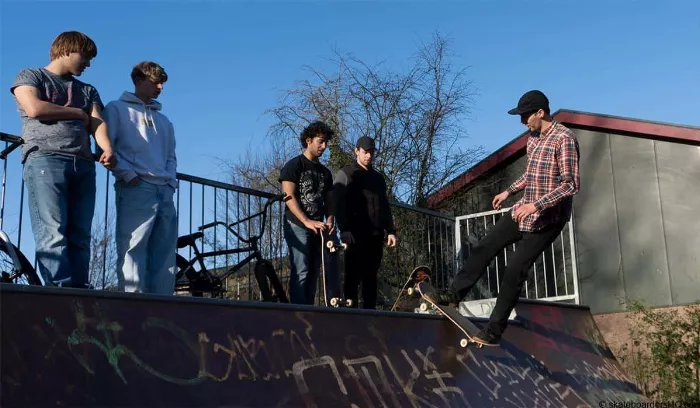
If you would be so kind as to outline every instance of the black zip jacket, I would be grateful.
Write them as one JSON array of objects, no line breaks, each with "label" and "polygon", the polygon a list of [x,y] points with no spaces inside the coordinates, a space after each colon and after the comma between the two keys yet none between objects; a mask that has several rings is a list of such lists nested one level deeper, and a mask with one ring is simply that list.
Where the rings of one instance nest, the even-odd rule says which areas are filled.
[{"label": "black zip jacket", "polygon": [[337,172],[334,180],[333,195],[336,222],[340,232],[350,231],[354,236],[383,235],[396,233],[392,215],[386,192],[387,188],[383,175],[372,168],[364,169],[356,162],[341,169]]}]

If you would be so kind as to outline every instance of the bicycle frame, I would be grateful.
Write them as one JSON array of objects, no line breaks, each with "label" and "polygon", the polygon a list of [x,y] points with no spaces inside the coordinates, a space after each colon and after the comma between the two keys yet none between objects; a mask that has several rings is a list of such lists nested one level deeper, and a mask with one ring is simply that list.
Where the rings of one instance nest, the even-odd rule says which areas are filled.
[{"label": "bicycle frame", "polygon": [[[269,198],[264,205],[262,210],[256,213],[229,224],[219,221],[215,221],[198,227],[198,232],[188,235],[182,236],[190,238],[184,247],[189,246],[194,250],[194,257],[186,261],[187,265],[184,269],[186,270],[192,267],[195,263],[199,263],[200,267],[198,274],[201,274],[210,281],[219,280],[224,280],[241,269],[255,258],[259,261],[264,261],[258,245],[258,243],[264,234],[267,220],[267,213],[270,205],[285,198],[286,194],[283,193]],[[195,241],[203,237],[203,231],[220,225],[222,225],[242,242],[249,245],[245,247],[205,252],[200,252],[196,245]],[[215,256],[235,254],[245,252],[251,252],[245,258],[229,268],[221,275],[213,279],[211,274],[204,264],[204,259]],[[258,234],[246,238],[240,235],[234,228],[237,225],[260,216],[261,222]]]}]

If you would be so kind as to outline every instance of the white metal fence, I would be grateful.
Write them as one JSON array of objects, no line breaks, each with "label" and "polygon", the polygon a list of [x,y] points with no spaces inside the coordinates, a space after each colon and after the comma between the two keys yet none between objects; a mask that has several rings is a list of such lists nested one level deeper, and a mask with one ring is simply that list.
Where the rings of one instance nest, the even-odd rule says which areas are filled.
[{"label": "white metal fence", "polygon": [[[522,290],[521,297],[532,299],[569,302],[580,304],[577,275],[573,221],[569,221],[557,239],[538,258],[533,266],[529,277]],[[456,217],[457,227],[455,231],[457,270],[461,270],[470,253],[471,248],[491,230],[501,216],[508,215],[509,208],[472,214]],[[499,288],[503,273],[518,243],[506,247],[489,265],[485,274],[468,296],[473,301],[481,301],[488,300],[492,305],[499,292]]]}]

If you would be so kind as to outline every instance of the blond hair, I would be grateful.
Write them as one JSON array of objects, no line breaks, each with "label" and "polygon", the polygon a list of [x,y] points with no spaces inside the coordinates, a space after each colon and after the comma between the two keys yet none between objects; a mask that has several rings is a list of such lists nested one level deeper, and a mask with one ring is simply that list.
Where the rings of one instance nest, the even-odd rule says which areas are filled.
[{"label": "blond hair", "polygon": [[164,83],[168,80],[168,76],[163,67],[156,63],[151,61],[145,61],[141,62],[134,66],[131,73],[132,81],[135,85],[138,80],[147,79],[157,84],[160,83]]},{"label": "blond hair", "polygon": [[97,54],[97,49],[96,45],[92,39],[83,33],[76,31],[69,31],[59,34],[54,40],[50,49],[50,57],[51,61],[61,57],[66,56],[72,53],[78,53],[82,54],[90,59],[95,58]]}]

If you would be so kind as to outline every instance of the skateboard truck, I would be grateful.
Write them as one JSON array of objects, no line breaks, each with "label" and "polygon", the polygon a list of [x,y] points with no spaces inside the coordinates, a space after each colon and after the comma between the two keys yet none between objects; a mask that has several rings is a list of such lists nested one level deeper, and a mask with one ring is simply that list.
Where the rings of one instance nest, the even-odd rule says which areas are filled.
[{"label": "skateboard truck", "polygon": [[326,247],[330,250],[328,251],[332,253],[340,249],[344,250],[347,249],[347,244],[343,243],[337,244],[330,240],[329,239],[326,243]]},{"label": "skateboard truck", "polygon": [[427,303],[421,303],[420,310],[425,311],[429,308],[428,303],[453,324],[465,335],[460,339],[459,343],[462,348],[466,348],[470,343],[474,343],[480,349],[485,346],[498,346],[495,344],[488,344],[478,340],[474,336],[479,330],[470,320],[459,313],[456,309],[440,305],[437,301],[435,296],[436,292],[429,282],[425,281],[420,281],[415,286],[415,290],[420,293],[422,297]]},{"label": "skateboard truck", "polygon": [[[343,299],[338,297],[334,297],[330,299],[330,305],[334,307],[342,307],[341,303],[343,302]],[[347,307],[352,307],[353,304],[352,299],[346,299],[344,303],[345,303],[344,306]]]},{"label": "skateboard truck", "polygon": [[[418,293],[415,288],[415,285],[419,282],[430,280],[432,273],[431,269],[425,265],[420,265],[422,266],[415,267],[409,275],[406,281],[400,291],[391,309],[392,311],[397,309],[397,307],[405,297],[411,298]],[[404,294],[405,291],[406,296]]]}]

